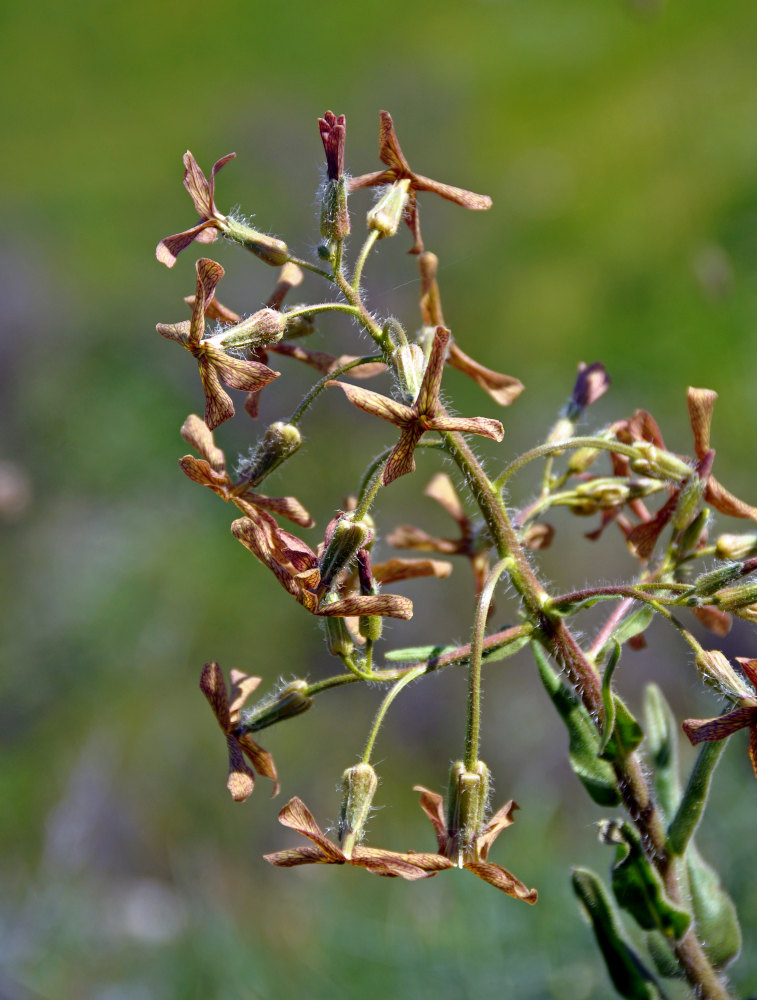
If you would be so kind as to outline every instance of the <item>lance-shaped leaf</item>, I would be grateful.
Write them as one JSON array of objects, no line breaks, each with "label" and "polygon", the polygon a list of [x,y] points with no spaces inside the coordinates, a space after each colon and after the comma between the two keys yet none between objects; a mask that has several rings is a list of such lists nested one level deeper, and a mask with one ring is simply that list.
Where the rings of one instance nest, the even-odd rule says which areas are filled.
[{"label": "lance-shaped leaf", "polygon": [[716,872],[700,855],[696,846],[692,841],[687,851],[685,861],[688,873],[689,889],[698,936],[709,959],[716,968],[722,968],[738,956],[742,943],[742,935],[736,908],[732,900],[724,888]]},{"label": "lance-shaped leaf", "polygon": [[578,696],[559,676],[552,668],[544,651],[538,643],[532,641],[531,648],[544,686],[557,711],[567,728],[569,737],[569,759],[572,768],[592,799],[602,806],[616,806],[621,800],[614,771],[609,761],[599,758],[601,739],[593,720]]},{"label": "lance-shaped leaf", "polygon": [[413,233],[414,243],[410,253],[421,253],[424,248],[421,234],[416,192],[425,191],[432,192],[471,210],[484,210],[490,208],[492,203],[489,197],[445,184],[415,173],[410,166],[401,149],[395,133],[391,116],[387,111],[380,111],[379,157],[387,169],[351,178],[348,185],[350,192],[360,188],[390,185],[405,179],[409,180],[408,198],[404,213],[405,221]]},{"label": "lance-shaped leaf", "polygon": [[439,392],[449,331],[438,326],[429,359],[416,400],[411,407],[374,392],[337,381],[326,383],[341,387],[351,402],[359,408],[392,423],[401,429],[400,439],[387,460],[382,477],[384,485],[415,469],[413,453],[418,442],[426,431],[446,431],[477,434],[499,441],[504,437],[504,431],[500,422],[486,418],[460,418],[447,416],[439,400]]},{"label": "lance-shaped leaf", "polygon": [[595,873],[587,869],[576,868],[572,875],[572,887],[589,919],[612,982],[619,995],[628,1000],[662,1000],[664,995],[649,972],[627,942],[621,930],[619,921],[603,884]]},{"label": "lance-shaped leaf", "polygon": [[222,387],[221,382],[233,388],[256,392],[280,375],[263,364],[230,356],[216,343],[211,340],[203,340],[207,307],[214,297],[215,289],[225,272],[221,265],[209,259],[203,258],[196,263],[197,283],[191,321],[174,324],[157,324],[157,331],[166,338],[180,343],[197,361],[206,399],[205,422],[211,430],[233,416],[235,411],[232,400]]},{"label": "lance-shaped leaf", "polygon": [[677,722],[660,688],[655,683],[646,686],[644,697],[645,743],[646,757],[653,771],[655,789],[657,793],[658,803],[666,820],[670,821],[679,804],[681,793],[678,771]]},{"label": "lance-shaped leaf", "polygon": [[603,823],[600,829],[600,838],[603,842],[616,846],[616,859],[612,869],[612,889],[619,906],[629,912],[640,927],[645,930],[658,930],[667,936],[678,940],[686,933],[691,921],[689,913],[669,900],[659,875],[649,862],[643,850],[640,837],[635,828],[625,821],[614,820]]}]

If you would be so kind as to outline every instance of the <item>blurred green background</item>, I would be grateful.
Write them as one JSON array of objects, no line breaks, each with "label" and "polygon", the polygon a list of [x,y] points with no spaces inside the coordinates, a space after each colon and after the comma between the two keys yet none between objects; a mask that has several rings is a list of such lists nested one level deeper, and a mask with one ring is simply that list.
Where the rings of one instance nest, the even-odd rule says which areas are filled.
[{"label": "blurred green background", "polygon": [[[571,864],[607,871],[611,852],[595,842],[598,817],[564,760],[565,737],[525,656],[492,667],[486,679],[484,754],[497,779],[497,800],[515,797],[523,809],[492,855],[541,892],[537,907],[520,905],[466,875],[407,885],[329,867],[275,872],[260,855],[293,842],[275,823],[280,804],[299,793],[325,825],[338,814],[338,776],[355,759],[380,694],[348,688],[265,737],[282,774],[283,795],[270,801],[264,780],[243,807],[227,798],[223,743],[196,685],[201,664],[211,658],[265,677],[324,676],[333,669],[315,626],[229,536],[227,511],[178,472],[179,426],[202,403],[194,366],[153,332],[155,322],[180,320],[193,285],[194,247],[169,272],[153,258],[157,239],[191,225],[195,215],[181,184],[181,154],[189,146],[204,168],[234,148],[239,156],[218,179],[219,207],[238,205],[305,255],[318,243],[316,191],[323,163],[315,118],[329,107],[348,116],[347,165],[354,174],[375,169],[378,109],[391,110],[403,148],[416,170],[492,195],[495,207],[483,216],[428,197],[422,207],[426,245],[440,254],[445,316],[464,347],[484,363],[521,377],[528,390],[504,415],[454,371],[445,383],[460,413],[502,416],[507,432],[495,463],[540,440],[571,388],[577,361],[603,359],[614,378],[612,390],[594,409],[598,426],[641,406],[655,412],[673,449],[691,449],[684,390],[691,383],[720,391],[713,432],[719,478],[755,503],[753,449],[757,355],[757,6],[749,0],[646,0],[441,0],[376,4],[134,1],[4,4],[0,19],[2,365],[0,369],[3,657],[0,711],[0,997],[105,1000],[314,997],[590,999],[609,996],[609,982],[569,891]],[[416,781],[440,790],[463,737],[464,678],[450,672],[405,692],[379,742],[382,782],[370,840],[395,849],[430,849],[433,837],[410,788]],[[757,988],[753,837],[757,793],[742,739],[735,737],[698,839],[738,901],[746,944],[732,977],[742,995]],[[269,488],[298,495],[323,525],[357,482],[366,458],[389,440],[385,430],[332,397],[312,410],[304,452]],[[624,664],[619,685],[638,708],[645,680],[658,679],[681,716],[714,714],[681,644],[654,627],[649,650]],[[468,566],[460,564],[451,581],[400,588],[416,600],[416,620],[392,629],[391,642],[466,640],[471,605]],[[543,566],[556,587],[622,578],[632,567],[616,534],[595,546],[580,537],[591,525],[564,518]],[[369,264],[367,280],[375,310],[417,324],[417,275],[405,231]],[[239,311],[252,311],[268,296],[275,272],[219,243],[210,252],[228,268],[221,298]],[[447,534],[452,527],[421,493],[437,462],[424,455],[418,476],[388,490],[381,527],[411,520]],[[306,373],[281,364],[289,378],[263,396],[263,421],[284,416],[306,386]],[[354,330],[324,321],[310,346],[354,351]],[[255,434],[242,420],[217,436],[232,458]],[[754,634],[735,628],[724,646],[730,654],[757,656]],[[527,475],[513,487],[513,501],[526,502],[535,483]],[[354,230],[369,198],[355,198]],[[301,296],[320,295],[310,278]]]}]

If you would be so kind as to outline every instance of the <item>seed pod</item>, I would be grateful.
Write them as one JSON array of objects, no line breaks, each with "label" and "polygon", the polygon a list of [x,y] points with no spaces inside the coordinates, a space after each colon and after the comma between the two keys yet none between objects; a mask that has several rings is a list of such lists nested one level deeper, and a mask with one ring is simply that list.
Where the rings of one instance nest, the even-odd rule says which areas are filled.
[{"label": "seed pod", "polygon": [[407,203],[410,184],[409,178],[403,178],[387,188],[367,214],[367,225],[369,229],[377,231],[380,238],[395,236],[399,227]]}]

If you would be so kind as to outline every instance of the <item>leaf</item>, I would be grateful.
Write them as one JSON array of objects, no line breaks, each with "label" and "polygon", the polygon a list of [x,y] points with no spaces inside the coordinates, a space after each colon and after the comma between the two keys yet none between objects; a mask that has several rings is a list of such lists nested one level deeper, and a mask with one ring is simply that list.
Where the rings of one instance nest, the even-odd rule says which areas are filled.
[{"label": "leaf", "polygon": [[694,844],[690,843],[686,856],[692,906],[697,929],[697,934],[709,959],[716,968],[722,968],[738,956],[742,945],[742,934],[735,905],[723,887],[716,872],[702,857]]},{"label": "leaf", "polygon": [[661,809],[666,820],[670,821],[678,806],[681,796],[681,790],[678,773],[677,732],[677,722],[660,688],[655,684],[648,684],[645,690],[644,701],[644,712],[646,739],[646,757],[653,771],[655,788]]},{"label": "leaf", "polygon": [[572,876],[572,886],[591,923],[598,946],[602,954],[611,980],[619,995],[628,1000],[662,1000],[664,995],[652,976],[626,941],[622,933],[618,919],[606,890],[597,875],[588,869],[574,869]]},{"label": "leaf", "polygon": [[658,930],[667,936],[680,939],[687,930],[691,921],[689,913],[674,904],[668,899],[659,875],[653,868],[644,854],[640,837],[635,828],[625,821],[614,820],[604,823],[600,831],[600,838],[606,843],[616,845],[616,859],[612,869],[612,889],[619,906],[629,912],[640,927],[645,930]]},{"label": "leaf", "polygon": [[599,758],[600,737],[592,718],[578,697],[552,668],[542,647],[533,641],[531,647],[542,682],[559,714],[567,727],[569,736],[569,757],[571,766],[593,800],[602,806],[616,806],[621,800],[614,771],[608,762]]},{"label": "leaf", "polygon": [[612,647],[612,643],[616,641],[622,646],[630,639],[644,632],[649,626],[654,618],[655,610],[651,605],[645,603],[625,617],[613,631],[597,657],[598,662],[602,660],[608,653]]}]

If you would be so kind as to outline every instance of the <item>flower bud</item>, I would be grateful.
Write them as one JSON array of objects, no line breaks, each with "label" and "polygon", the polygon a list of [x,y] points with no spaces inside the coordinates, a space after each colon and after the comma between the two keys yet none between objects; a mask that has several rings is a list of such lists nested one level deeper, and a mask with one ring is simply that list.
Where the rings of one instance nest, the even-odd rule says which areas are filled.
[{"label": "flower bud", "polygon": [[346,514],[339,517],[324,551],[319,564],[320,576],[319,593],[323,594],[330,589],[340,571],[348,565],[360,549],[364,547],[372,535],[371,529],[364,522],[353,520],[352,514]]},{"label": "flower bud", "polygon": [[[355,648],[354,642],[343,617],[323,615],[322,619],[324,626],[327,647],[330,654],[339,657],[350,656]],[[339,598],[328,593],[321,604],[327,605],[334,602]]]},{"label": "flower bud", "polygon": [[744,559],[757,552],[757,534],[751,533],[743,534],[723,534],[718,537],[716,543],[716,555],[722,559]]},{"label": "flower bud", "polygon": [[681,481],[687,479],[691,476],[692,470],[688,464],[673,454],[657,447],[650,442],[640,441],[633,444],[640,456],[630,460],[631,469],[639,474],[646,475],[660,476],[668,480]]},{"label": "flower bud", "polygon": [[271,472],[297,451],[303,441],[297,426],[279,421],[270,425],[249,457],[240,462],[238,472],[241,478],[256,486]]},{"label": "flower bud", "polygon": [[600,454],[600,450],[586,447],[573,450],[570,455],[567,465],[568,472],[573,475],[579,474],[584,472],[590,467]]},{"label": "flower bud", "polygon": [[320,228],[321,235],[326,239],[332,241],[340,241],[350,234],[350,224],[347,206],[347,191],[345,177],[342,175],[337,178],[328,180],[325,185],[321,205]]},{"label": "flower bud", "polygon": [[546,440],[546,444],[555,444],[568,439],[573,436],[575,429],[575,422],[566,416],[562,416],[555,424],[551,430]]},{"label": "flower bud", "polygon": [[371,809],[372,801],[378,785],[378,778],[371,764],[361,763],[345,770],[342,779],[342,790],[343,794],[339,825],[339,843],[346,858],[350,860],[354,848],[363,838],[365,824]]},{"label": "flower bud", "polygon": [[691,474],[681,489],[672,519],[672,526],[675,531],[681,531],[689,525],[697,513],[703,497],[704,484],[697,474]]},{"label": "flower bud", "polygon": [[700,672],[706,681],[712,683],[725,694],[741,698],[750,696],[745,683],[733,669],[725,655],[720,650],[713,650],[707,651],[703,650],[695,656],[695,662]]},{"label": "flower bud", "polygon": [[705,534],[710,515],[709,508],[703,508],[697,515],[688,525],[683,531],[678,542],[678,548],[681,553],[693,552],[699,545]]},{"label": "flower bud", "polygon": [[739,577],[741,573],[741,563],[731,563],[725,566],[722,566],[702,574],[693,581],[693,585],[698,595],[711,595]]},{"label": "flower bud", "polygon": [[315,329],[316,323],[314,314],[310,313],[301,313],[293,316],[288,313],[295,312],[303,306],[294,306],[289,312],[284,314],[286,325],[284,333],[287,340],[303,338],[311,335]]},{"label": "flower bud", "polygon": [[313,698],[306,694],[309,686],[305,680],[297,679],[288,683],[277,693],[255,706],[247,713],[243,712],[241,718],[245,732],[254,732],[267,727],[285,719],[294,717],[308,710],[313,705]]},{"label": "flower bud", "polygon": [[250,251],[263,261],[273,266],[281,266],[289,260],[289,252],[286,243],[276,238],[255,230],[239,219],[227,216],[222,225],[222,230],[229,239],[240,244]]},{"label": "flower bud", "polygon": [[263,308],[237,324],[206,340],[213,342],[225,349],[236,349],[265,347],[282,339],[287,324],[285,317],[275,309]]},{"label": "flower bud", "polygon": [[447,808],[447,816],[448,834],[452,860],[456,860],[461,867],[465,856],[475,850],[475,842],[483,826],[489,793],[489,768],[481,761],[476,761],[473,770],[468,771],[461,760],[452,765],[450,772]]},{"label": "flower bud", "polygon": [[418,396],[426,364],[426,359],[420,346],[416,344],[405,344],[396,348],[392,354],[392,362],[402,391],[403,401],[412,404]]},{"label": "flower bud", "polygon": [[394,236],[398,230],[408,198],[410,183],[409,178],[403,178],[387,188],[367,215],[367,225],[369,229],[376,230],[381,238]]},{"label": "flower bud", "polygon": [[757,581],[736,586],[723,588],[715,593],[713,603],[723,610],[738,613],[743,609],[757,602]]}]

